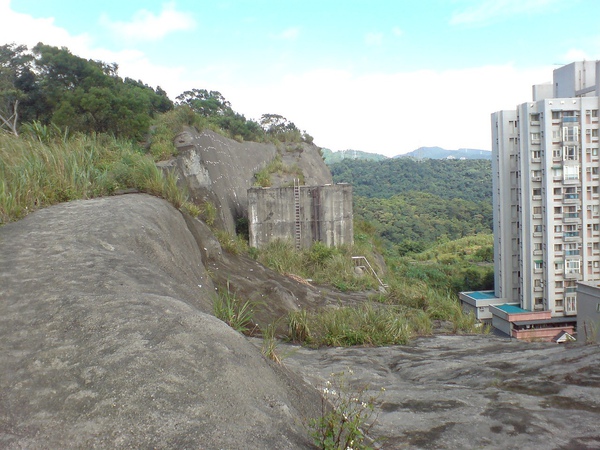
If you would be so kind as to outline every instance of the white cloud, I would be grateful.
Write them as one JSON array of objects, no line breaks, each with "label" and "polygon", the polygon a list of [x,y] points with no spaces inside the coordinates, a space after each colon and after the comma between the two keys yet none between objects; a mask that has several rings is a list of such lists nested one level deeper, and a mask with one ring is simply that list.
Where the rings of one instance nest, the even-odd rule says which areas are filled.
[{"label": "white cloud", "polygon": [[372,33],[367,33],[365,36],[365,42],[369,45],[381,45],[383,41],[383,33],[377,32],[370,32]]},{"label": "white cloud", "polygon": [[195,22],[189,13],[176,11],[174,2],[170,2],[162,5],[162,9],[159,15],[145,9],[140,10],[135,13],[130,21],[126,22],[116,21],[111,21],[109,17],[105,15],[100,18],[100,23],[109,29],[119,38],[129,41],[156,41],[175,31],[189,30],[195,28]]},{"label": "white cloud", "polygon": [[441,146],[448,149],[465,148],[491,149],[490,116],[492,112],[505,109],[514,109],[517,105],[531,100],[531,85],[543,82],[552,76],[552,67],[526,71],[517,70],[511,65],[472,68],[445,72],[423,71],[387,74],[373,74],[357,77],[345,71],[333,70],[318,70],[289,76],[278,83],[267,86],[228,86],[222,90],[237,110],[252,118],[257,118],[263,113],[279,113],[313,136],[316,144],[336,150],[353,149],[381,153],[391,156],[408,152],[422,146]]},{"label": "white cloud", "polygon": [[479,1],[463,10],[454,13],[450,20],[450,24],[454,25],[465,24],[484,24],[494,19],[502,19],[521,14],[528,14],[542,11],[552,5],[560,2],[563,0],[486,0],[482,2]]},{"label": "white cloud", "polygon": [[0,43],[10,43],[23,44],[31,48],[40,42],[57,47],[66,47],[75,55],[88,59],[100,60],[109,63],[117,63],[119,67],[119,74],[123,77],[129,77],[135,79],[140,79],[145,83],[155,87],[159,85],[173,97],[180,93],[181,80],[185,75],[184,67],[166,67],[154,65],[142,52],[135,50],[125,50],[117,52],[93,46],[91,38],[86,34],[74,36],[64,29],[55,25],[53,17],[43,18],[34,18],[26,14],[18,13],[10,9],[10,0],[0,0]]},{"label": "white cloud", "polygon": [[89,47],[91,40],[87,34],[83,34],[76,36],[72,36],[65,30],[56,26],[53,17],[43,18],[34,18],[28,15],[15,12],[10,9],[10,0],[0,0],[0,43],[15,43],[19,45],[25,45],[30,48],[41,42],[48,45],[61,46],[67,46],[72,52],[76,53]]},{"label": "white cloud", "polygon": [[404,33],[402,29],[398,27],[393,27],[392,30],[392,34],[397,37],[403,36]]},{"label": "white cloud", "polygon": [[298,27],[290,27],[278,34],[272,34],[271,37],[275,39],[290,40],[296,40],[298,37],[300,33],[300,28]]}]

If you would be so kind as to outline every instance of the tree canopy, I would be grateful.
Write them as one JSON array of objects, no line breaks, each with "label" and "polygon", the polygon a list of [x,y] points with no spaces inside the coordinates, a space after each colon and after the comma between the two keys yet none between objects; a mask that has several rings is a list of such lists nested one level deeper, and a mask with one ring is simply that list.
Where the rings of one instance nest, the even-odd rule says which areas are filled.
[{"label": "tree canopy", "polygon": [[139,138],[147,131],[151,118],[157,113],[168,111],[173,108],[173,104],[161,88],[154,89],[140,81],[118,77],[118,66],[75,56],[67,48],[59,48],[39,43],[29,52],[26,46],[11,44],[0,46],[0,114],[4,126],[16,135],[20,123],[37,121],[43,124],[54,124],[62,128],[84,132],[109,132],[125,138]]}]

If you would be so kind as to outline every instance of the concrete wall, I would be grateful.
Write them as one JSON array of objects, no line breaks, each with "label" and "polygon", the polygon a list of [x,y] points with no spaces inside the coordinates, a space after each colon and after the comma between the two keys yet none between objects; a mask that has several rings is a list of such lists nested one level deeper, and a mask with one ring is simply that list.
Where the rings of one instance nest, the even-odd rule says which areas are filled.
[{"label": "concrete wall", "polygon": [[577,282],[577,327],[578,339],[582,341],[593,342],[600,342],[600,287],[598,282]]},{"label": "concrete wall", "polygon": [[[320,241],[329,246],[336,246],[353,243],[352,185],[345,184],[320,186],[301,186],[299,191],[300,225],[301,246],[305,248],[310,246],[315,241]],[[258,248],[263,247],[273,240],[280,239],[295,242],[296,218],[296,211],[293,186],[282,188],[252,188],[248,190],[248,207],[250,246]]]}]

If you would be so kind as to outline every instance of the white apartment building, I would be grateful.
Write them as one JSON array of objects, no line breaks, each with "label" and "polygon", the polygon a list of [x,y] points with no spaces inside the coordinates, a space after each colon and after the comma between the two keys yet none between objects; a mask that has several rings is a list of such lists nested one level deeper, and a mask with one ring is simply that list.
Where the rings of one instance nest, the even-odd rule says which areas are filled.
[{"label": "white apartment building", "polygon": [[549,311],[552,319],[577,315],[576,281],[600,280],[600,168],[598,115],[600,62],[584,62],[573,63],[555,70],[553,84],[533,86],[533,101],[518,105],[516,110],[495,112],[492,116],[492,147],[495,283],[495,297],[530,312]]}]

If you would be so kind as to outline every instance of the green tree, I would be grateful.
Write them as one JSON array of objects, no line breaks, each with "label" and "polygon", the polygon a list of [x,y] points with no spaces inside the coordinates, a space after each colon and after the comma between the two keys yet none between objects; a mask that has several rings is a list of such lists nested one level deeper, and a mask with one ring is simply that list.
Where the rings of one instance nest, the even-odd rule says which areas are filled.
[{"label": "green tree", "polygon": [[17,45],[13,43],[0,46],[0,128],[8,129],[13,134],[18,136],[18,130],[20,122],[19,112],[23,110],[23,104],[27,105],[28,95],[35,91],[32,81],[35,77],[31,69],[31,64],[33,57],[27,53],[27,47],[22,45]]}]

